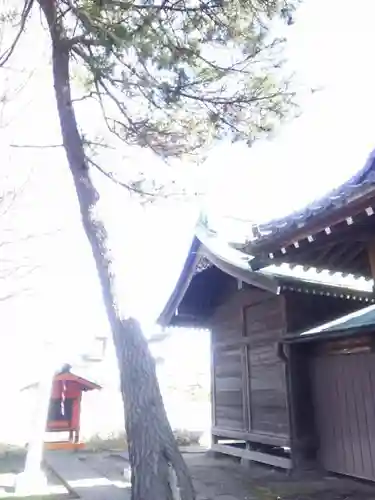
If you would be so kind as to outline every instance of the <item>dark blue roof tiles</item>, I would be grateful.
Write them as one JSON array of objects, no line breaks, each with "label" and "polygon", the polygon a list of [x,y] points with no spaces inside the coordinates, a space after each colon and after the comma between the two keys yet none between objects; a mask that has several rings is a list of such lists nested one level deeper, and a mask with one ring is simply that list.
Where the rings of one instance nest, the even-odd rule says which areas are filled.
[{"label": "dark blue roof tiles", "polygon": [[[292,213],[285,217],[278,219],[274,219],[266,223],[257,225],[261,235],[256,239],[262,240],[263,238],[272,237],[272,234],[290,227],[303,227],[309,219],[332,209],[344,206],[349,200],[365,191],[370,186],[375,185],[375,148],[369,156],[363,168],[362,168],[346,182],[338,187],[330,191],[324,196],[310,203],[301,210]],[[339,166],[335,166],[331,168],[339,168]]]}]

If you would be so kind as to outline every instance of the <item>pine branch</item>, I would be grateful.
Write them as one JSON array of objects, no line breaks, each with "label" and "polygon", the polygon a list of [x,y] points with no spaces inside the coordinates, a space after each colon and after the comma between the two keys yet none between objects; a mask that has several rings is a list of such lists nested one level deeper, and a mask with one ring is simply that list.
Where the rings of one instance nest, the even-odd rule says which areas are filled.
[{"label": "pine branch", "polygon": [[222,9],[221,2],[215,1],[201,2],[201,5],[197,7],[189,7],[184,4],[184,5],[180,7],[176,6],[177,2],[173,5],[170,5],[169,2],[164,2],[160,5],[150,4],[137,4],[130,2],[126,2],[122,0],[111,0],[112,4],[119,7],[123,9],[132,9],[140,11],[151,11],[158,12],[162,11],[178,13],[202,13],[210,11],[214,9]]}]

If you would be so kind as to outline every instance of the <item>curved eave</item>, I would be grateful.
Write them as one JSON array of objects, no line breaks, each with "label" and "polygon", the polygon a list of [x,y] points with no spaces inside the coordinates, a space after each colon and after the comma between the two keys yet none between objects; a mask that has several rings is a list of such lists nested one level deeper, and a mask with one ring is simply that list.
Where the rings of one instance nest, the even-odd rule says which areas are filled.
[{"label": "curved eave", "polygon": [[231,248],[229,244],[221,244],[221,247],[216,245],[216,238],[211,237],[201,228],[197,228],[197,235],[201,242],[201,254],[205,256],[210,262],[222,271],[236,279],[261,289],[266,290],[272,293],[278,294],[280,290],[280,286],[278,280],[274,277],[257,272],[252,271],[249,266],[249,261],[246,255],[239,251]]},{"label": "curved eave", "polygon": [[225,273],[239,280],[265,290],[278,294],[280,290],[279,284],[277,280],[271,277],[250,270],[247,260],[243,262],[243,254],[227,245],[227,249],[235,253],[240,257],[238,263],[234,263],[233,259],[223,256],[215,247],[214,242],[215,238],[208,235],[206,230],[201,227],[197,227],[196,232],[191,245],[181,273],[174,289],[166,305],[158,318],[157,323],[162,326],[168,326],[184,296],[193,277],[199,260],[203,257],[207,258],[210,262]]},{"label": "curved eave", "polygon": [[162,326],[168,326],[174,314],[182,300],[189,285],[193,277],[197,265],[201,257],[200,253],[201,247],[201,243],[195,235],[194,237],[182,270],[175,287],[172,292],[163,310],[159,316],[157,323]]}]

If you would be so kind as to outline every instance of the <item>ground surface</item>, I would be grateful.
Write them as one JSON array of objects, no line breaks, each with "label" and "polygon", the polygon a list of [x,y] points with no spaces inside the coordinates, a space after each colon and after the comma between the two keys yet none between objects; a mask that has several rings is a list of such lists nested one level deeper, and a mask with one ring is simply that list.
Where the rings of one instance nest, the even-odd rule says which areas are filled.
[{"label": "ground surface", "polygon": [[[197,449],[190,448],[189,451],[184,450],[184,456],[192,475],[197,495],[197,500],[375,500],[375,485],[334,476],[294,478],[281,471],[254,464],[247,466],[241,465],[237,459],[223,456],[214,458]],[[130,473],[126,453],[117,451],[85,452],[74,453],[73,452],[46,452],[45,461],[49,492],[54,500],[59,500],[79,497],[83,500],[130,500]],[[0,496],[11,496],[16,475],[23,469],[24,456],[18,453],[0,456]],[[35,496],[35,500],[39,500],[40,496]]]},{"label": "ground surface", "polygon": [[204,455],[196,455],[190,454],[185,456],[195,482],[199,499],[237,500],[375,500],[375,485],[371,485],[337,477],[301,478],[297,479],[287,475],[285,472],[254,464],[245,467],[236,459],[230,457],[216,458],[211,458]]},{"label": "ground surface", "polygon": [[[20,450],[7,452],[0,455],[0,498],[14,497],[15,493],[15,488],[17,480],[17,475],[21,473],[24,469],[25,457],[25,452]],[[50,470],[46,468],[43,471],[46,481],[45,487],[43,484],[43,491],[34,491],[30,500],[37,500],[42,495],[48,494],[53,500],[62,500],[71,497],[70,493],[58,477]]]},{"label": "ground surface", "polygon": [[[192,475],[197,494],[197,500],[375,500],[375,485],[332,476],[318,477],[306,477],[298,479],[289,476],[284,472],[254,464],[246,467],[240,464],[238,460],[230,457],[214,458],[196,450],[183,453]],[[101,486],[82,489],[79,495],[83,500],[114,499],[120,498],[124,500],[130,499],[129,482],[130,477],[126,453],[110,452],[100,453],[80,453],[77,459],[94,473]],[[108,486],[107,479],[111,483],[113,490]],[[74,467],[77,475],[77,466]]]}]

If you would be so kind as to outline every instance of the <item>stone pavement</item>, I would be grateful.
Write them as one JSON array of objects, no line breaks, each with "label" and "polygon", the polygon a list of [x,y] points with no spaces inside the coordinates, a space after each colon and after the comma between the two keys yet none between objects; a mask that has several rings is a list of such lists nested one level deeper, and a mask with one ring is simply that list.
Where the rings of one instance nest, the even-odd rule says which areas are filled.
[{"label": "stone pavement", "polygon": [[48,451],[45,455],[44,461],[47,467],[52,470],[71,493],[76,497],[86,500],[126,500],[130,499],[130,484],[122,479],[118,481],[111,480],[106,474],[88,464],[85,458],[81,454],[63,451]]}]

